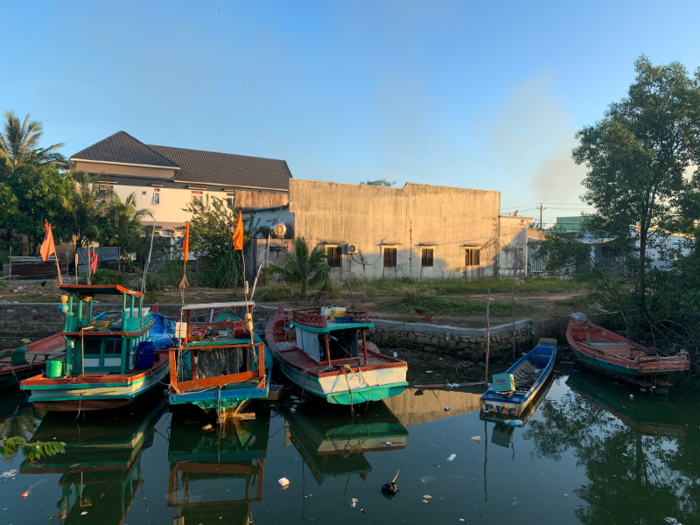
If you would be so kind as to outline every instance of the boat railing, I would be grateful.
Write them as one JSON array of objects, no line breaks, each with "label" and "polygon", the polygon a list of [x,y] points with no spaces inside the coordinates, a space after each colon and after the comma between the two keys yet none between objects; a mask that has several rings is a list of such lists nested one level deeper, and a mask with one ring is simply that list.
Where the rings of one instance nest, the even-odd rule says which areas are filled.
[{"label": "boat railing", "polygon": [[[298,324],[315,328],[327,328],[328,326],[326,316],[321,313],[321,308],[317,307],[315,308],[296,309],[292,311],[292,321]],[[367,324],[371,322],[367,311],[346,311],[345,316],[353,318],[354,323],[363,324]]]}]

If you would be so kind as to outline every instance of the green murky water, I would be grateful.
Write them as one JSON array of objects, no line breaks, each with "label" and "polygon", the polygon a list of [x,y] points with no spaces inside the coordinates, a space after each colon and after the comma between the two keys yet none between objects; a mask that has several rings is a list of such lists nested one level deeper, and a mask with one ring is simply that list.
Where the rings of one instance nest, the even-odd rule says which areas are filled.
[{"label": "green murky water", "polygon": [[[294,414],[283,403],[259,406],[257,419],[207,431],[202,428],[207,422],[195,412],[169,412],[164,399],[150,399],[125,412],[86,416],[42,414],[23,402],[24,394],[4,392],[0,413],[3,436],[21,435],[30,440],[66,442],[66,453],[31,461],[22,457],[21,450],[5,460],[2,471],[18,470],[17,476],[0,479],[0,524],[190,524],[366,523],[660,524],[669,516],[686,525],[700,522],[700,393],[682,382],[671,396],[654,396],[622,387],[582,370],[570,370],[551,381],[537,408],[521,429],[479,419],[478,393],[410,390],[386,402],[357,408],[354,419],[348,409],[306,403]],[[388,500],[379,488],[396,475],[400,493]],[[289,478],[290,486],[281,490],[277,479]]]}]

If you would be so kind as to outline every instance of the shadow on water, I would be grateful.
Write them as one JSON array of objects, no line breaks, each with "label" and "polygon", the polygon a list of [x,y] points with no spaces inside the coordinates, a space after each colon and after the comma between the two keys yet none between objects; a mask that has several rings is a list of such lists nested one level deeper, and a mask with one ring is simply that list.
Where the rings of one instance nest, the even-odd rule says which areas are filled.
[{"label": "shadow on water", "polygon": [[698,478],[698,466],[700,462],[698,402],[700,398],[697,387],[677,385],[675,392],[668,397],[642,392],[618,385],[586,371],[572,373],[565,382],[569,389],[558,399],[541,403],[538,420],[533,420],[524,431],[523,438],[533,442],[532,459],[547,458],[558,462],[566,452],[573,453],[578,467],[584,470],[587,480],[574,493],[587,504],[575,508],[575,515],[583,524],[618,523],[664,523],[665,517],[671,516],[684,523],[700,523],[700,486]]},{"label": "shadow on water", "polygon": [[173,525],[221,523],[236,523],[247,524],[253,522],[251,503],[262,501],[263,473],[268,444],[270,421],[270,408],[260,403],[256,411],[256,420],[230,421],[223,425],[211,428],[201,412],[180,410],[173,415],[168,453],[168,459],[170,467],[167,506],[176,509]]},{"label": "shadow on water", "polygon": [[167,401],[161,396],[153,396],[134,407],[108,413],[86,413],[77,417],[72,413],[46,413],[30,442],[42,442],[63,441],[66,445],[65,453],[33,461],[25,460],[20,467],[20,473],[32,475],[60,474],[61,499],[57,502],[59,523],[68,524],[79,522],[100,524],[121,523],[129,511],[138,491],[142,487],[141,454],[153,444],[154,426],[167,409]]}]

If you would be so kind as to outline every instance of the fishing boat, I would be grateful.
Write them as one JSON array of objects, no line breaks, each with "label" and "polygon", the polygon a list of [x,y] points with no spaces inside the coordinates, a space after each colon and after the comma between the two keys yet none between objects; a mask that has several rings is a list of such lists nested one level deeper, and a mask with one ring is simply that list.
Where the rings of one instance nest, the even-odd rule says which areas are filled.
[{"label": "fishing boat", "polygon": [[65,443],[65,452],[25,459],[19,469],[21,476],[34,476],[36,483],[32,484],[27,492],[32,495],[33,487],[49,480],[57,480],[60,490],[56,491],[56,503],[57,515],[51,516],[52,521],[65,525],[77,523],[101,525],[122,524],[135,502],[138,507],[148,503],[143,488],[141,461],[142,455],[153,444],[156,424],[167,411],[167,401],[164,396],[148,395],[135,406],[108,412],[94,412],[77,420],[74,415],[65,413],[47,413],[29,444],[50,443]]},{"label": "fishing boat", "polygon": [[[149,336],[156,322],[149,308],[143,308],[143,294],[117,285],[62,285],[58,288],[65,293],[66,319],[62,335],[66,341],[66,357],[48,364],[45,372],[20,382],[20,388],[31,393],[29,400],[40,410],[57,411],[88,411],[118,408],[135,402],[139,396],[158,386],[167,376],[169,365],[167,350],[155,350]],[[99,295],[121,295],[121,309],[93,315],[93,298]],[[77,299],[77,313],[73,310]]]},{"label": "fishing boat", "polygon": [[47,360],[60,359],[65,356],[66,341],[62,334],[58,333],[18,348],[0,351],[0,388],[12,387],[19,384],[21,380],[40,373],[45,369]]},{"label": "fishing boat", "polygon": [[[176,348],[170,348],[170,380],[169,399],[171,405],[194,405],[208,412],[214,411],[220,421],[230,418],[252,418],[255,414],[243,412],[250,400],[266,398],[269,393],[271,372],[273,361],[262,340],[253,330],[252,313],[256,303],[242,302],[199,304],[187,305],[181,308],[187,319],[181,328],[182,343]],[[225,310],[215,317],[215,310]]]},{"label": "fishing boat", "polygon": [[244,421],[237,420],[229,421],[210,430],[205,430],[204,421],[192,414],[181,411],[174,413],[168,440],[169,486],[167,497],[167,506],[175,511],[174,524],[215,524],[220,525],[223,516],[226,524],[253,524],[252,513],[252,503],[262,501],[264,465],[267,453],[270,419],[270,407],[262,407],[257,410],[256,419]]},{"label": "fishing boat", "polygon": [[534,348],[520,359],[505,372],[506,375],[512,375],[514,390],[496,392],[495,385],[491,385],[481,397],[480,404],[481,412],[500,414],[512,418],[516,418],[522,415],[534,400],[550,375],[556,358],[557,348],[556,340],[542,338]]},{"label": "fishing boat", "polygon": [[616,333],[592,323],[584,313],[573,312],[567,330],[567,339],[575,355],[584,365],[601,374],[644,387],[665,387],[671,385],[666,381],[668,374],[690,370],[690,364],[686,351],[682,349],[678,355],[666,356],[654,348],[640,345]]},{"label": "fishing boat", "polygon": [[268,325],[265,333],[267,343],[281,371],[305,393],[310,393],[333,404],[350,405],[385,399],[401,393],[407,385],[406,378],[407,366],[406,362],[368,350],[365,332],[374,326],[367,312],[345,312],[345,315],[327,318],[326,309],[310,308],[292,310],[289,316],[281,305],[279,310]]}]

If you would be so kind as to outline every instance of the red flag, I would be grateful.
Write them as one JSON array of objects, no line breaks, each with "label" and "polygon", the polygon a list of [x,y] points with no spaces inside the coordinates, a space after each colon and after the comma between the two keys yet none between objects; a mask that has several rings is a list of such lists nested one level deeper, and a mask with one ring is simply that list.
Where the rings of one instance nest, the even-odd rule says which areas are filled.
[{"label": "red flag", "polygon": [[93,248],[92,253],[90,256],[91,261],[90,264],[93,273],[95,273],[97,269],[98,261],[98,257]]},{"label": "red flag", "polygon": [[183,243],[183,249],[184,261],[186,262],[188,261],[189,245],[189,237],[190,223],[186,221],[185,231],[185,235]]},{"label": "red flag", "polygon": [[55,245],[51,227],[47,221],[45,221],[45,236],[43,240],[42,244],[40,248],[40,254],[43,261],[47,261],[50,255],[55,253]]},{"label": "red flag", "polygon": [[243,240],[244,230],[243,226],[242,215],[240,211],[239,212],[236,220],[236,224],[232,239],[234,251],[238,250],[243,251]]}]

